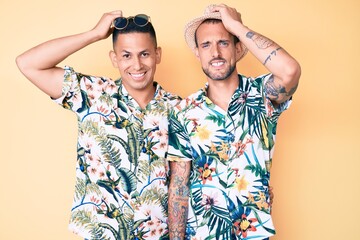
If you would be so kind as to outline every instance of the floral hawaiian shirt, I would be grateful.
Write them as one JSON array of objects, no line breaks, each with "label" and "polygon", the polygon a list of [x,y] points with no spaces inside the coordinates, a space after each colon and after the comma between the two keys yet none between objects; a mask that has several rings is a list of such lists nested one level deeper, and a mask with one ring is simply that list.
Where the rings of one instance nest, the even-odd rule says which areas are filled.
[{"label": "floral hawaiian shirt", "polygon": [[289,107],[291,100],[287,101],[275,108],[266,96],[263,88],[264,84],[272,75],[268,74],[253,78],[248,78],[239,74],[239,86],[233,95],[227,111],[225,111],[213,103],[206,95],[207,86],[203,89],[183,100],[174,110],[170,123],[168,159],[174,161],[192,161],[190,180],[189,212],[186,233],[188,239],[263,239],[276,234],[270,214],[269,189],[270,170],[275,140],[277,121],[281,112]]},{"label": "floral hawaiian shirt", "polygon": [[116,81],[101,77],[88,76],[75,72],[71,67],[66,67],[62,92],[62,97],[54,101],[77,114],[78,122],[78,135],[76,177],[75,191],[69,228],[77,234],[88,239],[168,239],[167,218],[167,182],[168,166],[165,158],[168,148],[168,115],[172,107],[179,102],[180,98],[166,92],[155,82],[156,91],[154,97],[145,109],[141,109],[137,103],[127,92],[120,79]]}]

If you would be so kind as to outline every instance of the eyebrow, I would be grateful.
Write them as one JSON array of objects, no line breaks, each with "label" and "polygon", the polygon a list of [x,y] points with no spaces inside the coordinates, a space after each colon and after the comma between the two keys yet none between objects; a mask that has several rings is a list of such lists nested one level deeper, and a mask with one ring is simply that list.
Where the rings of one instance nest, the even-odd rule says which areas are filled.
[{"label": "eyebrow", "polygon": [[[226,39],[225,39],[221,39],[216,42],[217,44],[220,43],[228,43],[231,41]],[[208,44],[212,41],[207,41],[200,43],[200,45],[203,45]]]},{"label": "eyebrow", "polygon": [[217,42],[219,43],[227,43],[231,41],[229,40],[222,39]]},{"label": "eyebrow", "polygon": [[[130,54],[135,53],[127,50],[126,50],[122,50],[121,53],[122,53]],[[139,54],[145,53],[150,51],[149,50],[149,49],[145,49],[139,52]]]},{"label": "eyebrow", "polygon": [[208,41],[200,43],[200,45],[203,45],[211,43],[209,42],[211,41]]}]

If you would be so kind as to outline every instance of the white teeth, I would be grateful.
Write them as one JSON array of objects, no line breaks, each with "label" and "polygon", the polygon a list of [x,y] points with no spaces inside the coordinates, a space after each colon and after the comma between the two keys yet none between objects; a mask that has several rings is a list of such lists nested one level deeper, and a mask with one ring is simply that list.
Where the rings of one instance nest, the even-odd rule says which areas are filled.
[{"label": "white teeth", "polygon": [[145,73],[140,73],[142,74],[129,74],[132,76],[138,78],[138,77],[142,77]]},{"label": "white teeth", "polygon": [[223,65],[225,63],[223,62],[213,62],[211,65],[216,67],[219,66]]}]

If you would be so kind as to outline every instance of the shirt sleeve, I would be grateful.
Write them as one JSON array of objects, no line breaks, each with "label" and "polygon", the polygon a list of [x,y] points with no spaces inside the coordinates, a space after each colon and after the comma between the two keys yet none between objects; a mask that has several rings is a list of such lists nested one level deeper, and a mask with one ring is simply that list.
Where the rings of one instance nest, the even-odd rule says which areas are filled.
[{"label": "shirt sleeve", "polygon": [[182,115],[180,104],[171,111],[169,117],[169,147],[167,157],[168,161],[180,161],[184,162],[192,160],[192,151],[189,136],[187,132],[186,128],[184,124],[184,118]]},{"label": "shirt sleeve", "polygon": [[276,122],[281,114],[283,112],[289,108],[292,102],[292,97],[284,102],[280,104],[277,106],[276,107],[268,97],[265,90],[265,87],[264,87],[267,81],[273,77],[273,74],[271,73],[260,76],[259,78],[261,78],[262,93],[265,107],[266,115],[271,121],[275,121]]},{"label": "shirt sleeve", "polygon": [[82,109],[88,105],[88,101],[86,91],[86,82],[85,84],[86,78],[79,73],[75,72],[73,68],[66,66],[64,68],[64,77],[62,89],[62,96],[56,99],[53,99],[53,101],[67,109],[71,110],[75,112]]}]

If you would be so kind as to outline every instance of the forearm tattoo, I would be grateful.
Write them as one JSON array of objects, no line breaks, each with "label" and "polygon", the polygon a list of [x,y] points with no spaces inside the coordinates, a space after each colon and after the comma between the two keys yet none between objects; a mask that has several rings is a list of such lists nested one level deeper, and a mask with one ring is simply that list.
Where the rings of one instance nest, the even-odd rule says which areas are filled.
[{"label": "forearm tattoo", "polygon": [[261,49],[265,49],[269,47],[275,43],[271,40],[259,34],[249,31],[246,35],[247,38],[252,39],[257,46],[257,47]]},{"label": "forearm tattoo", "polygon": [[173,202],[171,210],[171,214],[169,214],[169,217],[172,216],[172,222],[177,224],[173,224],[174,226],[169,228],[172,239],[181,239],[184,237],[185,233],[186,225],[186,221],[188,208],[184,206],[181,203],[177,202]]},{"label": "forearm tattoo", "polygon": [[283,48],[279,47],[277,49],[273,50],[265,60],[263,63],[263,65],[266,65],[267,62],[270,61],[272,56],[276,56],[277,52],[278,51]]},{"label": "forearm tattoo", "polygon": [[171,165],[171,178],[169,188],[169,200],[168,204],[169,216],[169,232],[171,239],[183,239],[185,234],[188,206],[189,186],[188,186],[190,170],[189,163],[179,162],[178,163]]},{"label": "forearm tattoo", "polygon": [[176,196],[181,197],[187,197],[189,192],[186,183],[185,179],[183,177],[175,176],[174,183],[177,187],[175,193]]},{"label": "forearm tattoo", "polygon": [[278,100],[283,95],[286,97],[292,96],[293,94],[296,90],[298,85],[295,86],[288,91],[286,91],[286,88],[280,84],[278,83],[276,84],[272,75],[267,82],[265,84],[265,91],[268,97],[272,100]]}]

